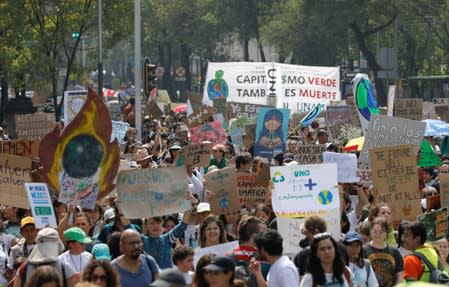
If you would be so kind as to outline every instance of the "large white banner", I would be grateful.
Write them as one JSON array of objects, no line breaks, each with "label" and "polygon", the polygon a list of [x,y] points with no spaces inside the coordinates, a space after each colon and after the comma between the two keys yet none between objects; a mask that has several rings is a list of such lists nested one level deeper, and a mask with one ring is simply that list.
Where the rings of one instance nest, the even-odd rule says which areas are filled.
[{"label": "large white banner", "polygon": [[291,65],[287,64],[260,62],[262,63],[244,62],[234,62],[220,63],[209,62],[206,78],[206,86],[204,90],[203,103],[210,105],[216,100],[225,99],[229,102],[260,104],[267,105],[269,96],[276,96],[276,108],[290,108],[291,113],[300,112],[307,112],[314,108],[319,102],[326,105],[331,101],[336,101],[341,100],[341,95],[339,86],[340,76],[339,67],[326,67]]}]

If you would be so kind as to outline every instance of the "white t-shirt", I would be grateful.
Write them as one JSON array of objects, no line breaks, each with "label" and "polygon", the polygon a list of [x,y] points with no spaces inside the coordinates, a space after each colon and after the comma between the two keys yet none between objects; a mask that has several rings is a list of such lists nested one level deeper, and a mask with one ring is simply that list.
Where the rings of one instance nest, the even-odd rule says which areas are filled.
[{"label": "white t-shirt", "polygon": [[0,244],[1,244],[3,248],[7,255],[8,253],[9,255],[9,249],[10,251],[12,241],[17,238],[15,236],[10,234],[2,233],[0,236]]},{"label": "white t-shirt", "polygon": [[358,223],[360,218],[357,217],[355,210],[353,210],[347,214],[348,222],[349,220],[350,227],[349,231],[355,231],[355,229]]},{"label": "white t-shirt", "polygon": [[178,270],[179,271],[183,274],[185,281],[187,285],[191,285],[192,283],[192,281],[194,273],[193,271],[189,271],[185,273],[179,270],[179,268],[175,265],[174,264],[174,269]]},{"label": "white t-shirt", "polygon": [[[364,267],[360,267],[356,264],[350,262],[349,265],[350,270],[353,274],[352,283],[353,283],[353,287],[378,287],[379,285],[373,269],[370,263],[367,264],[367,260],[365,260],[365,265]],[[367,268],[369,268],[369,272],[368,270]],[[368,276],[369,273],[369,278]]]},{"label": "white t-shirt", "polygon": [[[349,285],[344,275],[342,275],[343,279],[343,283],[341,284],[333,279],[333,273],[325,273],[326,283],[322,285],[317,284],[317,287],[353,287]],[[311,273],[307,273],[303,276],[300,287],[313,287],[313,280],[312,275]],[[351,273],[350,272],[351,278],[353,278],[353,274]]]},{"label": "white t-shirt", "polygon": [[290,287],[299,286],[300,280],[298,271],[296,267],[290,259],[286,256],[282,256],[274,262],[269,271],[267,278],[267,283],[268,287]]},{"label": "white t-shirt", "polygon": [[93,255],[85,251],[80,254],[76,255],[70,253],[70,250],[69,250],[59,255],[59,259],[61,262],[65,262],[69,264],[75,273],[81,273],[84,268],[89,262],[92,259]]}]

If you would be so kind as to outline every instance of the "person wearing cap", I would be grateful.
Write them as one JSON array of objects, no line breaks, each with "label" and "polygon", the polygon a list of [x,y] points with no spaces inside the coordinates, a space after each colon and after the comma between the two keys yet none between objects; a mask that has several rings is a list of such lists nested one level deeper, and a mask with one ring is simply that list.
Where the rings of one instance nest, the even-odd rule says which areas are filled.
[{"label": "person wearing cap", "polygon": [[58,255],[64,251],[64,246],[60,239],[56,230],[52,228],[42,228],[37,234],[36,241],[36,245],[31,252],[27,261],[22,264],[17,271],[14,283],[14,287],[22,287],[29,279],[31,275],[39,266],[46,265],[53,267],[58,273],[63,282],[63,286],[72,287],[74,286],[77,279],[71,265],[59,259]]},{"label": "person wearing cap", "polygon": [[65,252],[59,256],[59,260],[66,262],[71,266],[75,273],[79,276],[83,269],[92,258],[91,254],[85,251],[86,245],[92,243],[92,240],[87,236],[83,230],[77,227],[72,227],[64,231],[63,235],[69,249]]},{"label": "person wearing cap", "polygon": [[235,274],[235,269],[236,265],[234,260],[232,258],[225,256],[219,256],[212,258],[211,262],[203,268],[204,272],[205,281],[210,286],[231,287],[238,286],[236,281]]},{"label": "person wearing cap", "polygon": [[151,156],[149,153],[148,149],[146,147],[142,147],[138,149],[137,150],[133,156],[133,161],[135,161],[142,169],[144,168],[148,168],[150,165],[151,160]]},{"label": "person wearing cap", "polygon": [[13,246],[10,253],[8,260],[8,264],[7,265],[8,269],[13,270],[15,264],[21,260],[21,258],[26,259],[28,258],[29,254],[31,254],[36,242],[36,238],[38,231],[35,226],[35,221],[33,217],[29,216],[22,219],[20,225],[20,232],[22,236],[17,245]]},{"label": "person wearing cap", "polygon": [[225,156],[226,152],[226,148],[225,146],[221,144],[216,144],[212,149],[212,155],[210,159],[209,167],[211,166],[215,166],[219,169],[225,168],[228,164],[228,160]]},{"label": "person wearing cap", "polygon": [[196,213],[197,217],[198,224],[201,224],[210,214],[211,213],[210,204],[206,202],[200,202],[197,207]]},{"label": "person wearing cap", "polygon": [[327,130],[323,128],[320,128],[317,133],[317,139],[316,144],[324,144],[328,143],[329,139],[329,135]]},{"label": "person wearing cap", "polygon": [[283,165],[287,165],[293,162],[295,162],[294,159],[294,155],[291,153],[288,152],[284,154],[283,161]]},{"label": "person wearing cap", "polygon": [[379,285],[376,276],[372,267],[369,260],[365,259],[363,253],[362,247],[363,243],[361,236],[356,232],[351,231],[346,233],[344,238],[343,243],[346,247],[348,256],[349,267],[354,276],[352,277],[353,286],[366,287],[378,287]]},{"label": "person wearing cap", "polygon": [[110,261],[111,259],[111,257],[109,247],[107,244],[101,243],[97,243],[92,249],[92,253],[93,257],[97,260],[105,260]]},{"label": "person wearing cap", "polygon": [[180,271],[173,268],[162,270],[158,277],[150,286],[151,287],[186,287],[187,285],[182,273]]},{"label": "person wearing cap", "polygon": [[164,159],[164,164],[170,166],[175,164],[177,159],[178,159],[179,152],[181,149],[182,148],[179,142],[174,142],[173,145],[172,143],[168,149],[168,153],[167,153],[165,158]]}]

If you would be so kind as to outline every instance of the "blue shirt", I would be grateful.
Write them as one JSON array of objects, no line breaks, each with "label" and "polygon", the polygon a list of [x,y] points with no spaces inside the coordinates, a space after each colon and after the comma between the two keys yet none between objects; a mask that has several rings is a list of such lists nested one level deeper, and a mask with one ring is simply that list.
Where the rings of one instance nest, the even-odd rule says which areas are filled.
[{"label": "blue shirt", "polygon": [[156,262],[152,257],[147,255],[141,254],[140,259],[141,264],[139,269],[137,272],[133,273],[126,270],[120,266],[117,259],[113,260],[111,263],[119,275],[120,284],[123,287],[131,286],[129,287],[146,287],[150,286],[150,285],[153,280],[153,273],[159,273],[160,270]]},{"label": "blue shirt", "polygon": [[142,234],[143,248],[149,255],[153,256],[156,261],[159,265],[161,269],[169,268],[173,268],[172,259],[172,246],[176,241],[176,240],[182,236],[184,232],[187,228],[187,223],[181,222],[170,231],[158,237],[149,237]]}]

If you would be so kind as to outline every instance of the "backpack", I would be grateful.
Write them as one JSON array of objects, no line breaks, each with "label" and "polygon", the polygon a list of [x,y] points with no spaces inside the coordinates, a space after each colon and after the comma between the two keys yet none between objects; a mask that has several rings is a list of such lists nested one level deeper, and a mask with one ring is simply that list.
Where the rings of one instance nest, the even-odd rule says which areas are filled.
[{"label": "backpack", "polygon": [[446,272],[442,271],[441,263],[438,259],[438,269],[434,268],[434,267],[424,255],[419,253],[414,252],[412,255],[414,255],[418,257],[425,264],[429,270],[430,274],[429,278],[429,282],[432,283],[440,284],[449,285],[449,276]]}]

